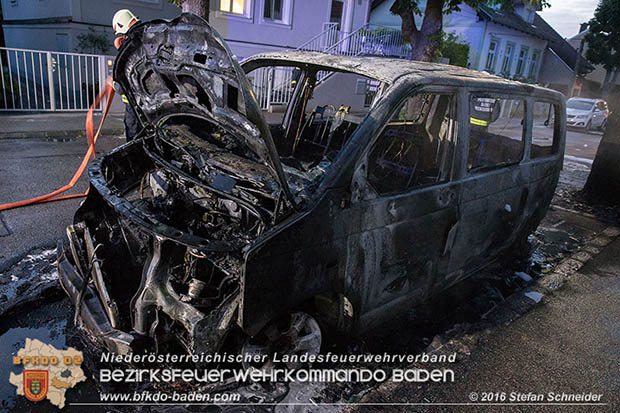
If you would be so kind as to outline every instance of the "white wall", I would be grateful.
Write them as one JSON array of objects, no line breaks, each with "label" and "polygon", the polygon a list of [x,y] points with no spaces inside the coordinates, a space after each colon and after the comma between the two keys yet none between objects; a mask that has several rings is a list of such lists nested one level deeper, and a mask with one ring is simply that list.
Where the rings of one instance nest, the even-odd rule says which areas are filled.
[{"label": "white wall", "polygon": [[17,0],[17,2],[12,4],[10,0],[2,0],[2,11],[4,20],[11,20],[34,19],[41,18],[68,17],[72,17],[71,8],[73,0]]},{"label": "white wall", "polygon": [[552,85],[564,85],[568,88],[572,83],[574,76],[574,72],[559,56],[550,50],[546,51],[543,65],[540,72],[539,79],[543,82]]},{"label": "white wall", "polygon": [[[291,6],[291,15],[289,20],[283,24],[263,20],[264,0],[244,0],[248,3],[246,15],[242,16],[233,15],[219,11],[220,0],[211,0],[210,24],[214,27],[227,42],[232,51],[241,59],[257,53],[268,51],[297,48],[321,32],[323,28],[323,23],[328,22],[331,8],[331,0],[282,0]],[[365,24],[370,3],[370,0],[345,0],[344,15],[350,14],[351,30],[355,30]]]},{"label": "white wall", "polygon": [[476,65],[474,62],[471,67],[478,70],[485,70],[486,60],[492,38],[499,39],[499,46],[495,61],[494,73],[500,73],[502,64],[504,57],[507,43],[511,42],[516,46],[511,63],[510,76],[514,75],[516,71],[520,48],[524,46],[528,48],[527,58],[525,62],[524,77],[528,77],[534,50],[538,51],[538,61],[533,78],[537,80],[547,43],[546,41],[509,28],[492,23],[488,23],[484,44],[481,50],[480,57]]},{"label": "white wall", "polygon": [[[2,0],[4,20],[19,20],[48,19],[47,21],[20,25],[14,24],[3,24],[7,47],[49,50],[58,50],[56,35],[68,34],[68,38],[66,51],[75,51],[78,34],[87,32],[89,26],[100,32],[105,32],[112,44],[114,36],[111,27],[112,16],[118,9],[129,8],[144,21],[156,18],[173,18],[181,12],[166,0],[18,0],[18,7],[11,7],[10,0]],[[228,43],[234,54],[241,58],[262,52],[297,47],[308,41],[322,31],[324,23],[329,21],[332,0],[283,0],[290,8],[290,18],[283,24],[263,20],[264,0],[246,0],[247,13],[243,16],[227,14],[219,11],[220,0],[210,0],[210,23],[223,37]],[[342,28],[354,31],[366,23],[370,6],[370,0],[344,0],[345,4],[343,14],[349,27]],[[57,22],[52,23],[50,18],[58,18]],[[112,47],[107,53],[114,52]]]},{"label": "white wall", "polygon": [[[601,85],[603,84],[606,76],[606,69],[601,65],[594,65],[594,70],[586,75],[585,78],[590,81],[599,83]],[[580,45],[581,41],[587,32],[587,30],[580,33],[567,40],[576,50],[579,50]],[[584,42],[582,56],[585,56],[588,46],[587,42]],[[620,77],[616,81],[616,85],[620,85]]]}]

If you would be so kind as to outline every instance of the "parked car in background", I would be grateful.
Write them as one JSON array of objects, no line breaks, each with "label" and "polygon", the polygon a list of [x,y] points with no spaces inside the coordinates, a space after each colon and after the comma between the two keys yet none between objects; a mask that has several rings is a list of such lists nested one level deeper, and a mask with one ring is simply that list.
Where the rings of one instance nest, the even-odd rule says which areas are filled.
[{"label": "parked car in background", "polygon": [[602,130],[603,131],[609,114],[609,110],[606,101],[599,99],[576,98],[572,98],[566,101],[567,115],[567,127],[573,127],[584,128],[588,130],[595,128]]}]

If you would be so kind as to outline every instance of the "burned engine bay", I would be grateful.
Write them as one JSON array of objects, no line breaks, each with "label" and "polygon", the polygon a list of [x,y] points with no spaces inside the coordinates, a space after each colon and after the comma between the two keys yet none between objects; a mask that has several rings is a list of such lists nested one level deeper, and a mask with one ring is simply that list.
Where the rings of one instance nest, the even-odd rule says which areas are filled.
[{"label": "burned engine bay", "polygon": [[[111,347],[117,352],[147,346],[182,345],[184,352],[215,351],[235,320],[243,263],[243,250],[266,230],[292,213],[294,208],[286,200],[272,173],[224,129],[198,117],[181,116],[170,119],[157,128],[153,135],[131,143],[95,161],[89,175],[95,189],[76,214],[75,225],[68,228],[69,256],[81,279],[94,281],[90,287],[76,278],[74,285],[63,285],[67,291],[76,295],[78,312],[82,310],[88,296],[88,289],[94,287],[90,295],[98,295],[112,330],[133,331],[134,337],[126,334]],[[311,182],[293,177],[296,198],[302,205],[307,198],[305,185]]]}]

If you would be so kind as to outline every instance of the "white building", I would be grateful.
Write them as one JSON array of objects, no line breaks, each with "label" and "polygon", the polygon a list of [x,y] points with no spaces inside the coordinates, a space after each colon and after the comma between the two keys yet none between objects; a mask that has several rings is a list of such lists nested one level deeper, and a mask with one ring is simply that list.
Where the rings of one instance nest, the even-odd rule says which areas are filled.
[{"label": "white building", "polygon": [[[329,27],[337,26],[339,36],[344,36],[364,25],[368,20],[371,0],[210,0],[209,22],[221,34],[236,55],[241,58],[265,51],[297,48],[313,38]],[[109,38],[110,49],[106,53],[114,53],[112,44],[114,36],[111,26],[112,17],[118,9],[129,8],[144,21],[159,18],[169,19],[177,16],[181,11],[166,0],[2,0],[3,19],[2,26],[7,47],[68,52],[76,51],[79,35],[88,33],[90,29]]]},{"label": "white building", "polygon": [[[513,78],[523,78],[537,81],[548,39],[533,23],[538,8],[527,1],[519,1],[515,6],[514,12],[502,10],[498,7],[481,6],[475,9],[465,4],[460,5],[461,10],[444,16],[443,29],[446,33],[454,33],[470,46],[469,68],[485,71]],[[399,16],[392,14],[389,10],[394,2],[390,0],[374,0],[369,23],[396,28],[401,28],[401,20]],[[422,16],[416,16],[416,23],[420,28],[422,21]],[[423,12],[426,2],[423,0],[419,3]]]},{"label": "white building", "polygon": [[287,49],[295,49],[334,26],[339,32],[337,37],[342,37],[358,29],[368,21],[370,9],[370,0],[211,0],[210,5],[211,10],[209,18],[210,23],[227,42],[233,52],[241,59],[260,52]]}]

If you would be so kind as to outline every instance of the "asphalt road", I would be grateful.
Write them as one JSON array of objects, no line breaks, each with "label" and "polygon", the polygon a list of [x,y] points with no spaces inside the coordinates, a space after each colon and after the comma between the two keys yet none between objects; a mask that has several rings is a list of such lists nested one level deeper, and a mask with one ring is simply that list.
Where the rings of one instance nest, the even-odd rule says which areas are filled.
[{"label": "asphalt road", "polygon": [[[568,129],[566,139],[566,155],[581,159],[582,160],[587,160],[592,161],[595,157],[598,146],[602,137],[602,131],[587,131],[576,129]],[[583,161],[585,163],[589,163],[591,162]]]},{"label": "asphalt road", "polygon": [[[69,182],[78,168],[87,149],[85,138],[61,143],[42,139],[0,139],[0,204],[8,203],[30,198],[48,193],[63,186]],[[66,226],[72,222],[74,212],[80,204],[81,199],[73,199],[24,207],[0,212],[0,273],[33,248],[55,245],[57,239],[62,238]],[[97,153],[109,151],[125,141],[122,137],[101,137],[97,146]],[[84,192],[87,187],[86,172],[76,186],[66,194]]]},{"label": "asphalt road", "polygon": [[[617,238],[598,255],[570,277],[566,285],[529,312],[513,322],[501,324],[490,330],[466,359],[449,367],[455,370],[455,382],[441,383],[386,383],[367,393],[363,403],[461,403],[482,402],[488,405],[461,407],[462,411],[481,412],[565,411],[576,412],[619,412],[620,376],[618,352],[620,329],[617,321],[620,317],[620,268],[618,261],[620,250],[620,238]],[[555,399],[549,400],[549,393],[562,394],[597,394],[604,405],[576,406],[509,406],[508,402],[534,402],[532,395],[543,396],[542,402],[559,401]],[[411,411],[421,412],[458,411],[455,407],[441,405],[437,406],[411,406]],[[355,411],[380,411],[380,409],[359,408]],[[582,225],[586,219],[581,217]]]}]

